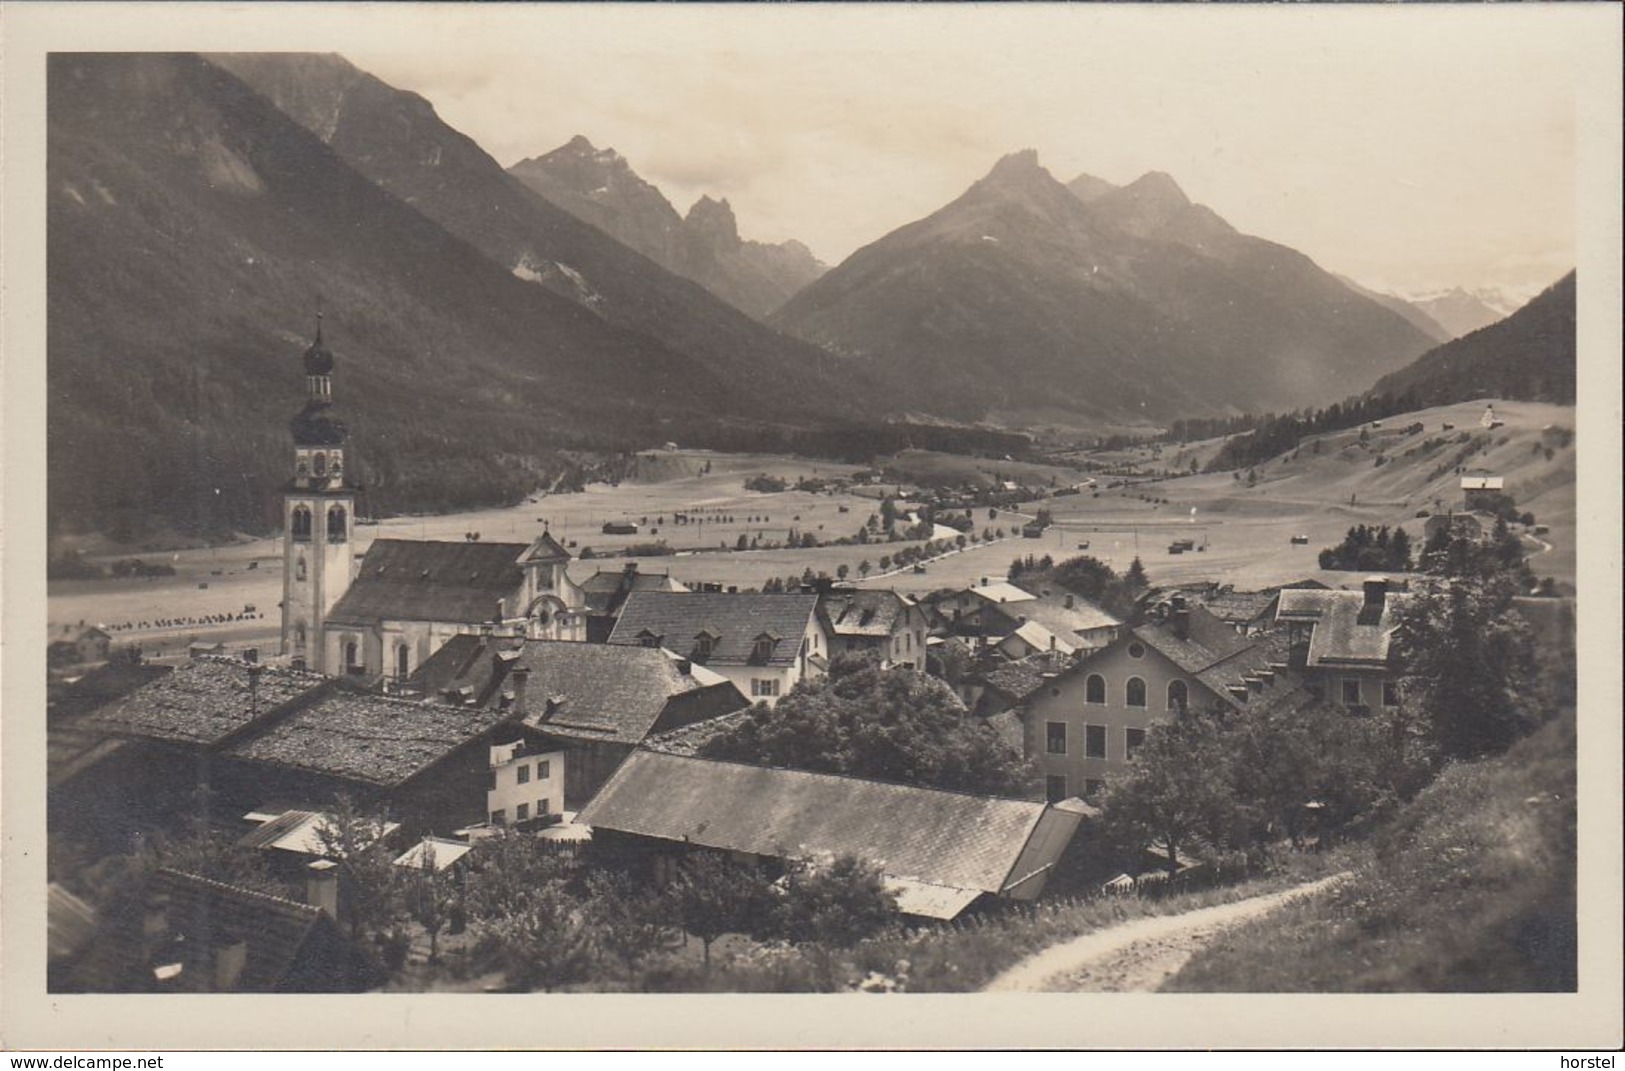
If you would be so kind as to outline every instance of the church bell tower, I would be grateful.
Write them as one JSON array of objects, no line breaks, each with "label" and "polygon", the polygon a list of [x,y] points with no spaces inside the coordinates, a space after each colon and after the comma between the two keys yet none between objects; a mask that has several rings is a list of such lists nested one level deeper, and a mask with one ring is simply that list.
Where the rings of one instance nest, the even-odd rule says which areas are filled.
[{"label": "church bell tower", "polygon": [[324,627],[327,615],[352,582],[354,557],[350,545],[358,488],[350,482],[345,447],[347,428],[335,416],[332,397],[333,355],[324,343],[320,313],[315,338],[302,357],[307,389],[306,404],[290,423],[294,446],[292,478],[283,492],[284,533],[284,589],[282,605],[281,650],[297,666],[321,672],[327,672]]}]

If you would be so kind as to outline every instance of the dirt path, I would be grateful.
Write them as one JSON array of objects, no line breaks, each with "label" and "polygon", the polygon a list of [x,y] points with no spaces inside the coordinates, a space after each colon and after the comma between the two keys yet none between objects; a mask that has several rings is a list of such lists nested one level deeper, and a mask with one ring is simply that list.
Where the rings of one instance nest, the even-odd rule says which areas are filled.
[{"label": "dirt path", "polygon": [[1020,992],[1153,992],[1185,963],[1194,952],[1224,929],[1263,915],[1289,901],[1320,892],[1349,875],[1344,873],[1275,893],[1176,915],[1147,917],[1087,934],[1038,953],[995,978],[985,991]]}]

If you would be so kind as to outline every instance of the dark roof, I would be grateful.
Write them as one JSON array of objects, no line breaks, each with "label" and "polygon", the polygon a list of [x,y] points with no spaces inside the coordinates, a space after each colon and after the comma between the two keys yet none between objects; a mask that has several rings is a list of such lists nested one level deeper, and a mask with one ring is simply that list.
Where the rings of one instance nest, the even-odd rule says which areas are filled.
[{"label": "dark roof", "polygon": [[[640,743],[649,733],[673,697],[707,687],[693,676],[680,671],[677,661],[663,651],[649,648],[551,641],[527,641],[518,662],[530,671],[526,687],[526,724],[558,737],[631,744]],[[739,692],[731,683],[713,686]],[[738,704],[745,707],[748,701],[740,694]]]},{"label": "dark roof", "polygon": [[307,446],[335,446],[343,444],[347,437],[347,427],[337,416],[331,403],[324,400],[311,399],[290,422],[290,428],[295,444]]},{"label": "dark roof", "polygon": [[982,680],[987,687],[995,689],[1015,701],[1019,701],[1038,691],[1046,681],[1046,674],[1052,675],[1059,668],[1056,661],[1050,658],[1047,651],[1028,658],[1000,665],[982,674]]},{"label": "dark roof", "polygon": [[1183,636],[1170,624],[1146,624],[1133,629],[1133,635],[1148,646],[1160,652],[1189,674],[1197,674],[1254,645],[1257,641],[1240,634],[1200,606],[1192,606],[1187,609],[1187,627]]},{"label": "dark roof", "polygon": [[1313,628],[1307,656],[1307,665],[1313,668],[1336,666],[1383,666],[1387,664],[1392,634],[1397,625],[1396,610],[1410,597],[1389,591],[1385,594],[1380,613],[1374,616],[1364,614],[1366,600],[1364,591],[1320,590],[1283,590],[1276,621],[1312,623]]},{"label": "dark roof", "polygon": [[1046,807],[1044,803],[979,796],[824,774],[722,762],[640,750],[626,760],[580,814],[579,821],[595,828],[771,857],[819,860],[851,854],[878,866],[887,876],[991,893],[1004,890]]},{"label": "dark roof", "polygon": [[229,658],[201,657],[179,665],[173,672],[148,683],[79,722],[76,728],[176,742],[212,745],[325,686],[327,679],[316,674],[267,666],[254,666]]},{"label": "dark roof", "polygon": [[730,731],[740,725],[751,716],[751,709],[748,704],[739,710],[724,715],[649,736],[640,746],[646,749],[676,755],[695,756],[708,741],[718,734]]},{"label": "dark roof", "polygon": [[906,616],[909,604],[891,590],[866,589],[862,590],[832,592],[820,597],[819,606],[820,617],[832,635],[884,637],[890,634]]},{"label": "dark roof", "polygon": [[71,682],[48,687],[47,709],[52,719],[89,713],[172,671],[172,666],[116,659],[88,671]]},{"label": "dark roof", "polygon": [[588,612],[601,615],[615,613],[628,595],[635,591],[685,591],[686,587],[666,574],[629,570],[609,571],[599,570],[580,584]]},{"label": "dark roof", "polygon": [[317,942],[343,940],[331,920],[317,907],[182,872],[164,869],[158,871],[146,889],[146,916],[162,912],[169,940],[151,965],[140,963],[143,925],[137,920],[134,933],[120,934],[129,969],[146,970],[163,963],[181,963],[184,969],[166,988],[184,992],[206,992],[216,989],[212,957],[218,945],[246,939],[248,955],[235,989],[246,992],[272,992],[301,987],[294,983],[303,959]]},{"label": "dark roof", "polygon": [[1276,589],[1251,592],[1224,591],[1213,594],[1202,599],[1202,605],[1211,613],[1225,622],[1246,624],[1267,616],[1279,593]]},{"label": "dark roof", "polygon": [[513,594],[523,585],[523,573],[517,563],[531,545],[464,541],[412,541],[379,538],[372,543],[349,588],[327,616],[330,625],[352,624],[363,625],[385,620],[406,620],[477,624],[493,620],[498,601]]},{"label": "dark roof", "polygon": [[403,699],[339,689],[230,748],[227,753],[233,757],[284,766],[369,785],[394,786],[430,766],[506,719],[506,711]]},{"label": "dark roof", "polygon": [[690,655],[702,630],[715,637],[710,656],[702,660],[709,664],[741,665],[756,664],[755,644],[758,637],[766,636],[773,639],[771,655],[764,664],[778,666],[790,665],[798,655],[803,634],[816,609],[818,596],[807,594],[633,592],[626,601],[608,642],[620,645],[643,645],[646,636],[678,654]]},{"label": "dark roof", "polygon": [[[1183,637],[1172,622],[1143,625],[1132,630],[1132,637],[1162,654],[1230,706],[1239,707],[1257,695],[1279,696],[1300,686],[1296,676],[1279,668],[1287,663],[1287,637],[1277,633],[1243,636],[1200,606],[1188,607],[1184,633]],[[1248,691],[1244,699],[1238,689]]]},{"label": "dark roof", "polygon": [[419,666],[408,683],[430,698],[459,702],[483,704],[488,701],[516,659],[523,641],[485,637],[471,634],[461,634],[452,637]]},{"label": "dark roof", "polygon": [[319,314],[315,339],[302,356],[306,376],[330,375],[334,367],[334,357],[324,342],[321,319]]}]

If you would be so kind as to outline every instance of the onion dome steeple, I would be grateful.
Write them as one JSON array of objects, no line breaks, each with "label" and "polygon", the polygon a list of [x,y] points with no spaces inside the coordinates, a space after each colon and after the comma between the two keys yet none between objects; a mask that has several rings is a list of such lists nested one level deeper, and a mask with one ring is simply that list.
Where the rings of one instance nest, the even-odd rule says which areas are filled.
[{"label": "onion dome steeple", "polygon": [[343,444],[347,436],[346,426],[335,418],[332,403],[332,373],[336,360],[323,339],[322,314],[318,313],[315,339],[303,354],[303,363],[307,384],[307,402],[290,424],[295,444],[303,446],[338,446]]}]

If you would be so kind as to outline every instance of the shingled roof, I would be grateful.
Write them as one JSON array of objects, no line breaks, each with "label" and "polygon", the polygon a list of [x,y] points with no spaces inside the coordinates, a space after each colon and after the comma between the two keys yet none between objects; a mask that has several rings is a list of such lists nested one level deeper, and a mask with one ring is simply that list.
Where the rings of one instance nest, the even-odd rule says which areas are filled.
[{"label": "shingled roof", "polygon": [[909,604],[893,591],[881,589],[830,592],[819,599],[819,615],[834,636],[882,637],[889,636],[907,612]]},{"label": "shingled roof", "polygon": [[[154,988],[153,967],[177,964],[180,968],[161,987],[175,992],[210,992],[219,990],[214,961],[217,947],[239,941],[246,941],[246,954],[240,974],[231,989],[243,992],[321,992],[352,988],[344,970],[348,949],[341,932],[328,915],[317,907],[174,870],[158,870],[144,890],[144,912],[113,932],[96,967],[105,984],[94,987],[128,991]],[[160,918],[164,928],[155,934],[143,921]],[[153,940],[164,941],[153,949]]]},{"label": "shingled roof", "polygon": [[633,565],[618,571],[598,571],[579,584],[588,612],[601,615],[614,614],[629,595],[636,591],[658,591],[681,592],[688,589],[667,574],[642,572]]},{"label": "shingled roof", "polygon": [[[809,594],[633,592],[626,601],[609,639],[610,644],[640,646],[659,645],[686,656],[694,652],[699,635],[706,632],[711,640],[710,656],[698,660],[713,665],[791,665],[800,652],[801,640],[817,608],[818,596]],[[758,660],[755,653],[758,637],[771,640],[771,656],[764,661]]]},{"label": "shingled roof", "polygon": [[579,821],[592,827],[710,848],[781,858],[820,860],[852,854],[879,867],[887,877],[998,895],[1028,875],[1014,873],[1047,808],[1044,803],[980,796],[810,772],[738,764],[639,750],[627,759],[580,814]]},{"label": "shingled roof", "polygon": [[378,539],[372,543],[351,584],[328,615],[329,625],[364,625],[383,620],[407,620],[478,624],[492,620],[498,601],[514,594],[523,585],[523,573],[518,563],[534,546],[526,544]]},{"label": "shingled roof", "polygon": [[295,768],[368,785],[394,786],[436,763],[509,717],[506,711],[387,697],[339,689],[227,750],[232,757]]},{"label": "shingled roof", "polygon": [[683,672],[678,662],[663,650],[636,647],[544,641],[527,642],[517,663],[530,671],[526,689],[527,724],[557,737],[637,745],[649,734],[674,697],[712,687],[731,694],[741,708],[749,703],[733,684],[701,669]]},{"label": "shingled roof", "polygon": [[317,674],[249,664],[229,658],[204,657],[185,662],[173,671],[146,684],[77,723],[77,728],[182,743],[216,746],[235,733],[308,696],[327,683],[327,679]]},{"label": "shingled roof", "polygon": [[1238,706],[1247,701],[1237,692],[1257,692],[1259,688],[1248,689],[1249,680],[1256,686],[1262,681],[1272,681],[1271,692],[1284,692],[1297,687],[1299,682],[1289,674],[1282,680],[1275,681],[1287,659],[1286,638],[1277,634],[1242,636],[1199,605],[1187,608],[1183,632],[1173,623],[1142,625],[1131,631],[1133,637],[1163,655],[1231,706]]},{"label": "shingled roof", "polygon": [[1313,624],[1307,655],[1307,666],[1314,668],[1349,666],[1381,667],[1387,664],[1393,632],[1397,625],[1397,610],[1410,596],[1395,594],[1384,589],[1380,603],[1373,604],[1364,591],[1322,590],[1287,590],[1282,592],[1276,618],[1278,622]]}]

